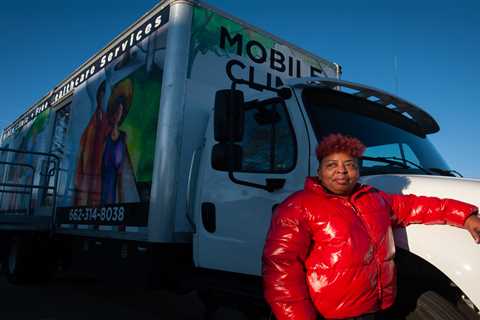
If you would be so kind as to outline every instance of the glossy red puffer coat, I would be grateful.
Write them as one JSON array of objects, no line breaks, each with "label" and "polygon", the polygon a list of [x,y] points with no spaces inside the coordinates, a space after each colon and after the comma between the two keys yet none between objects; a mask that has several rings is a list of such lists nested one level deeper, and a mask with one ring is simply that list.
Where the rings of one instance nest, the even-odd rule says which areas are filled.
[{"label": "glossy red puffer coat", "polygon": [[316,178],[307,178],[304,190],[295,193],[286,199],[276,210],[264,248],[263,259],[263,277],[265,296],[278,320],[315,320],[318,314],[328,319],[338,319],[352,317],[388,308],[394,302],[396,290],[396,273],[393,259],[395,251],[392,226],[404,226],[412,223],[449,224],[462,227],[467,217],[478,209],[474,206],[455,200],[409,195],[390,195],[366,185],[357,185],[352,195],[347,198],[326,193]]}]

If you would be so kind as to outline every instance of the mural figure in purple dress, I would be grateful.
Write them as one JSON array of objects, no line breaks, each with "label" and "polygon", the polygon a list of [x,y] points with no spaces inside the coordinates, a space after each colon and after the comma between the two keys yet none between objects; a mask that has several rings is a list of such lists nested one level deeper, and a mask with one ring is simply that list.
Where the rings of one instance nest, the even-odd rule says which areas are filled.
[{"label": "mural figure in purple dress", "polygon": [[128,202],[135,202],[139,201],[139,197],[135,181],[132,165],[128,151],[127,144],[127,134],[119,128],[127,115],[132,102],[133,92],[133,88],[132,81],[127,78],[118,83],[113,89],[109,99],[106,117],[111,127],[109,134],[105,138],[101,163],[101,204],[110,204]]}]

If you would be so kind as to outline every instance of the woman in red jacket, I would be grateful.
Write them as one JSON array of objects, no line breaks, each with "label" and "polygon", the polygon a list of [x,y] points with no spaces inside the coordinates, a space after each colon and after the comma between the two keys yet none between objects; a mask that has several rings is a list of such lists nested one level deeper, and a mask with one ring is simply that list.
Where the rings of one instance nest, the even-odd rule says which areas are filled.
[{"label": "woman in red jacket", "polygon": [[319,314],[328,319],[374,319],[375,312],[386,309],[393,304],[396,292],[396,273],[393,259],[395,251],[392,226],[405,226],[412,223],[443,223],[466,228],[472,235],[476,242],[480,242],[480,221],[477,207],[456,200],[408,195],[390,195],[367,185],[358,184],[359,173],[358,160],[366,148],[357,138],[334,134],[323,139],[316,151],[320,163],[317,177],[307,177],[304,189],[288,197],[276,210],[264,248],[263,261],[263,276],[265,296],[278,320],[315,320]]}]

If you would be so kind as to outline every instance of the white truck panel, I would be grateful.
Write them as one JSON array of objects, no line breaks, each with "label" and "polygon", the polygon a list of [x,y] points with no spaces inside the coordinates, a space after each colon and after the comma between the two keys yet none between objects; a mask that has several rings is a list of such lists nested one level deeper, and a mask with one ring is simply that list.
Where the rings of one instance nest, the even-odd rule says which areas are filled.
[{"label": "white truck panel", "polygon": [[[478,306],[480,305],[480,285],[479,281],[480,259],[480,248],[474,241],[469,232],[463,229],[444,225],[411,225],[404,229],[400,228],[395,231],[395,237],[396,245],[409,251],[421,257],[432,264],[446,275]],[[454,178],[454,177],[420,176],[387,175],[383,176],[369,176],[362,178],[362,182],[376,187],[387,192],[393,193],[412,194],[438,197],[443,198],[452,198],[480,206],[480,180]]]}]

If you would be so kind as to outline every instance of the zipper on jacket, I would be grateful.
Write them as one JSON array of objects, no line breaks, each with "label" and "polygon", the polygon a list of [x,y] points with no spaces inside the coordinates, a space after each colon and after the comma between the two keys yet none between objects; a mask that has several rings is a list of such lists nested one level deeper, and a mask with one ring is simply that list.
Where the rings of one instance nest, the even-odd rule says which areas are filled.
[{"label": "zipper on jacket", "polygon": [[373,240],[366,222],[364,220],[358,209],[356,207],[350,200],[346,200],[346,201],[351,207],[355,213],[359,220],[362,227],[366,233],[368,238],[370,239],[370,243],[372,244],[374,252],[374,262],[376,267],[377,275],[377,286],[378,298],[381,305],[382,300],[383,292],[382,294],[381,279],[381,273],[380,262],[378,261],[377,254],[378,249],[376,244]]}]

